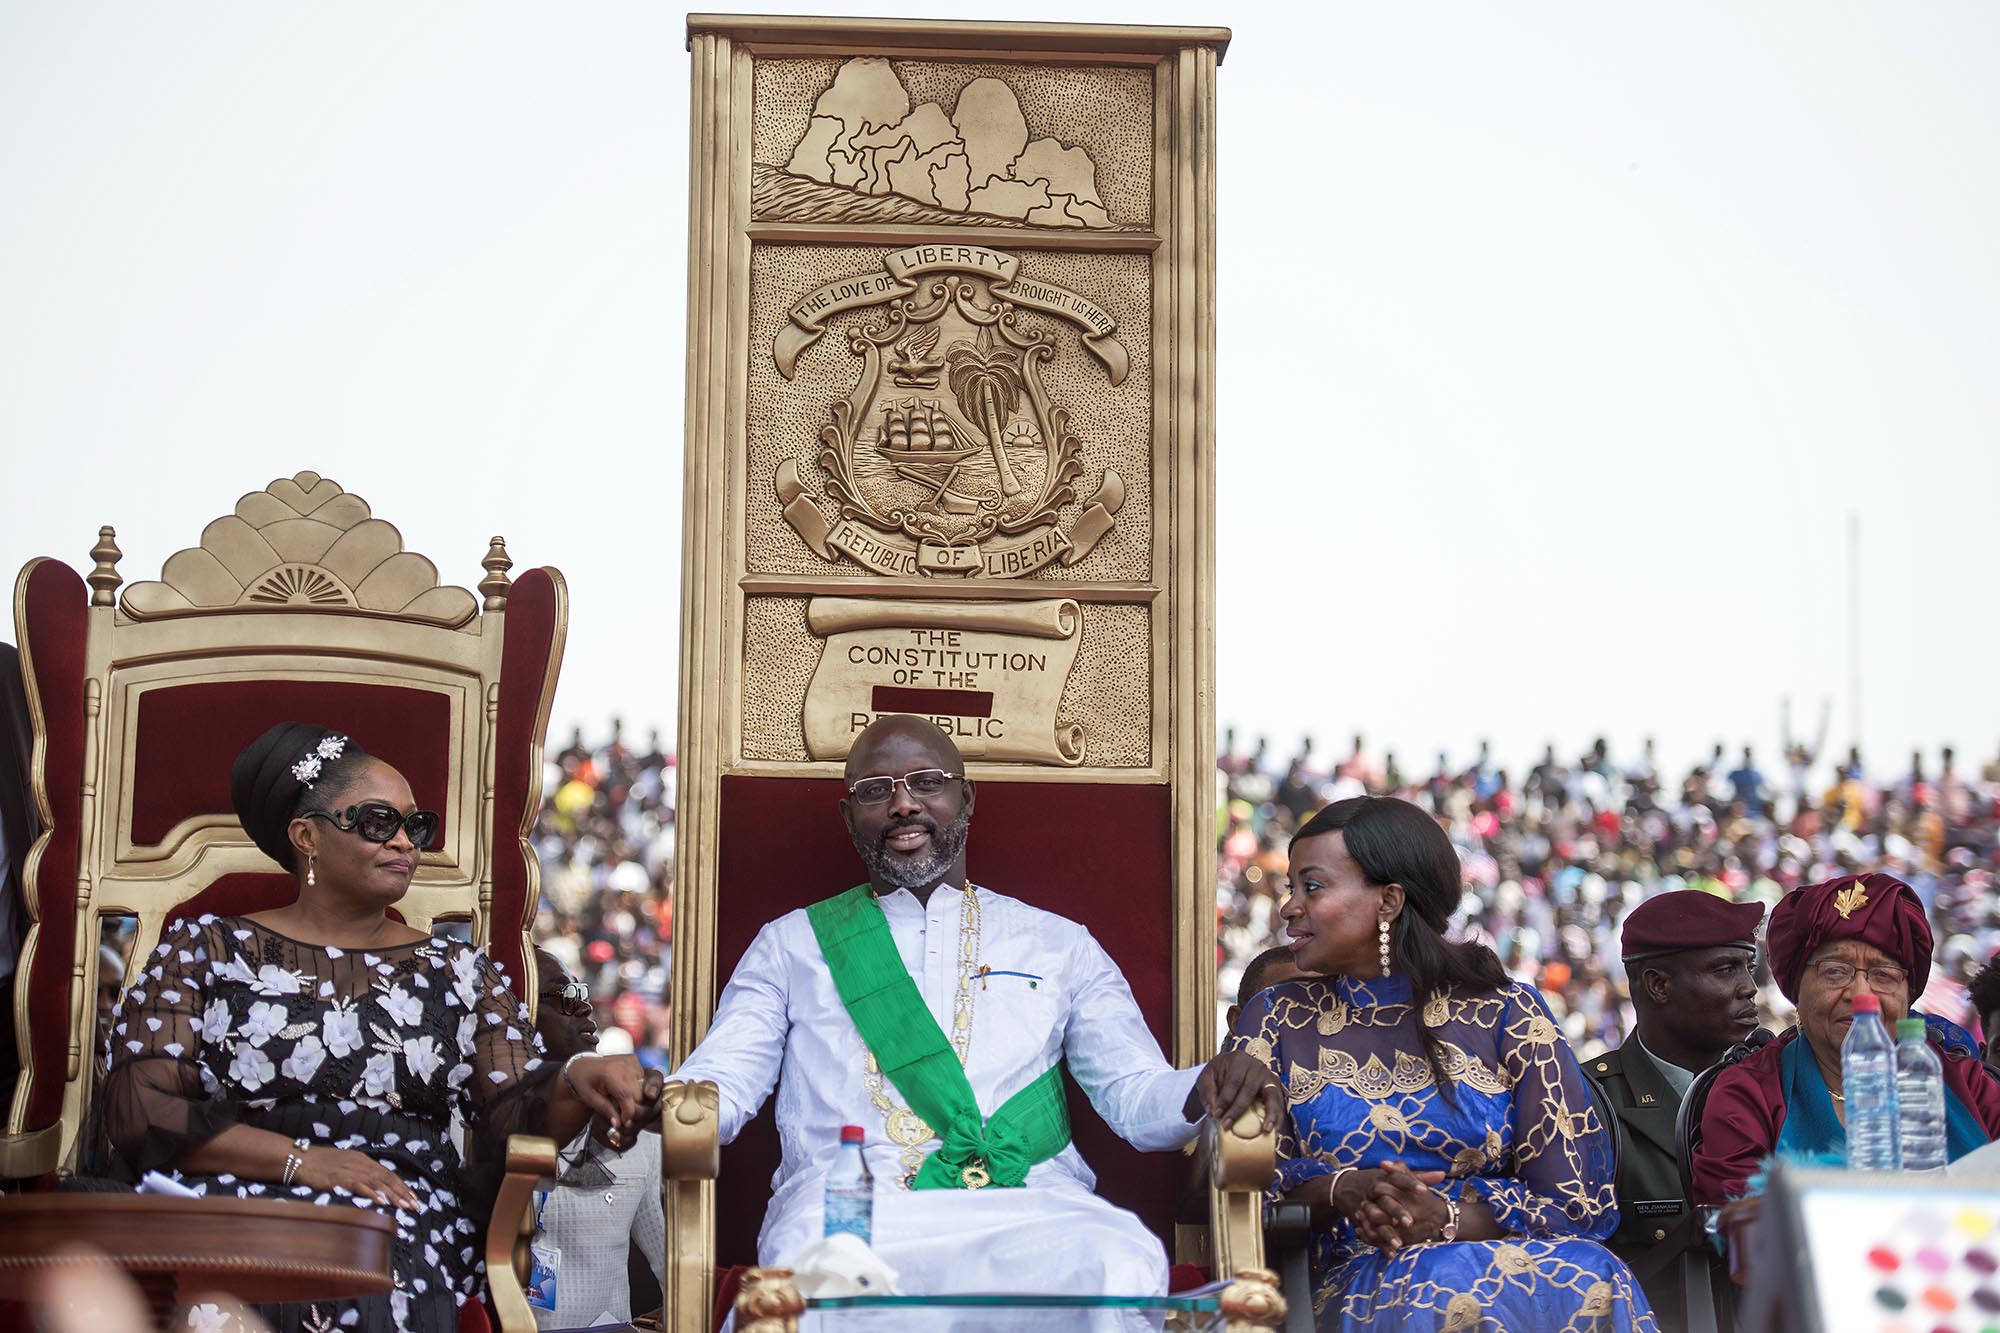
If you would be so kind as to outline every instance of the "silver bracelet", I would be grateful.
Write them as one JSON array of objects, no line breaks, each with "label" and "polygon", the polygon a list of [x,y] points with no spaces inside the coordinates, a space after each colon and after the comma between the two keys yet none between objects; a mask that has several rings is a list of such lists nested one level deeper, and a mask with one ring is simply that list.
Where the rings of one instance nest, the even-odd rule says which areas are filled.
[{"label": "silver bracelet", "polygon": [[293,1184],[299,1169],[303,1166],[305,1154],[311,1146],[311,1141],[303,1136],[294,1140],[291,1147],[297,1151],[287,1151],[281,1177],[281,1185],[288,1186]]}]

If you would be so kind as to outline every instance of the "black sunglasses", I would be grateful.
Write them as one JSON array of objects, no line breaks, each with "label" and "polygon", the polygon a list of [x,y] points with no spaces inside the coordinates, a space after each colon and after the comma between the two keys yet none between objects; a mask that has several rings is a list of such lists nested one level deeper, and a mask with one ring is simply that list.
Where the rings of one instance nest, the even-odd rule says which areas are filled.
[{"label": "black sunglasses", "polygon": [[564,1016],[577,1017],[591,1011],[589,986],[583,981],[571,978],[559,988],[551,987],[542,989],[541,997],[545,1002],[554,1003]]},{"label": "black sunglasses", "polygon": [[339,830],[355,832],[367,841],[383,845],[392,840],[399,831],[406,831],[412,844],[420,850],[428,848],[436,837],[441,823],[440,816],[431,811],[415,810],[406,815],[385,802],[369,801],[350,806],[339,812],[317,810],[305,811],[302,818],[322,817]]}]

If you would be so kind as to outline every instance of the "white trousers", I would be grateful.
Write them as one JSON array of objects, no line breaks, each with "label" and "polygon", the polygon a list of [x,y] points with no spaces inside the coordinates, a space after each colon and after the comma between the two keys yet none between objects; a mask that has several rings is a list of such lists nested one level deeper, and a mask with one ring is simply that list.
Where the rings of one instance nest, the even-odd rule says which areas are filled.
[{"label": "white trousers", "polygon": [[[1092,1294],[1158,1296],[1167,1292],[1167,1260],[1159,1240],[1133,1215],[1066,1179],[1032,1187],[970,1191],[878,1189],[873,1214],[873,1248],[898,1275],[897,1287],[906,1294]],[[1045,1310],[1017,1313],[974,1310],[937,1311],[890,1320],[885,1312],[871,1312],[863,1323],[853,1311],[809,1316],[802,1329],[822,1330],[950,1329],[957,1333],[996,1333],[1000,1330],[1135,1330],[1160,1328],[1160,1316],[1130,1313]],[[760,1263],[786,1264],[822,1237],[823,1219],[820,1200],[800,1198],[797,1205],[767,1217],[759,1248]]]}]

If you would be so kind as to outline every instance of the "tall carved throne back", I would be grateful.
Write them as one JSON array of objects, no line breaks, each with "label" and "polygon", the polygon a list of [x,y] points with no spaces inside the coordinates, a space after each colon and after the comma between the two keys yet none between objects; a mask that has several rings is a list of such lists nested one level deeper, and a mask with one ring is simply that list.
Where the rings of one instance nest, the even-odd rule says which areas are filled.
[{"label": "tall carved throne back", "polygon": [[24,1069],[0,1137],[0,1179],[38,1178],[67,1165],[90,1098],[101,1045],[95,1022],[102,922],[113,915],[133,918],[132,961],[148,957],[166,924],[187,915],[244,913],[289,901],[293,884],[241,831],[228,797],[232,758],[273,722],[302,719],[339,729],[405,774],[421,804],[443,815],[443,828],[398,909],[414,925],[463,920],[527,997],[527,932],[539,897],[537,864],[525,840],[541,790],[542,744],[566,630],[566,588],[553,568],[513,577],[502,539],[491,540],[477,592],[442,584],[430,559],[404,549],[399,531],[334,481],[305,471],[247,495],[165,563],[160,579],[122,587],[113,528],[103,527],[87,578],[54,559],[31,561],[15,582],[15,622],[35,735],[33,782],[47,827],[30,854],[23,883],[31,920],[16,978],[16,1025]]},{"label": "tall carved throne back", "polygon": [[[695,16],[690,21],[695,109],[674,1006],[677,1051],[702,1038],[731,970],[761,923],[865,876],[835,811],[854,734],[884,713],[922,714],[954,736],[978,792],[968,863],[973,880],[1088,925],[1129,979],[1145,1022],[1179,1065],[1210,1055],[1214,1042],[1213,724],[1213,117],[1215,68],[1230,34],[1220,29]],[[768,1125],[753,1125],[723,1157],[719,1184],[669,1192],[674,1328],[702,1327],[717,1268],[750,1262],[778,1145]],[[1102,1189],[1171,1239],[1176,1160],[1135,1154],[1073,1097],[1076,1138]]]}]

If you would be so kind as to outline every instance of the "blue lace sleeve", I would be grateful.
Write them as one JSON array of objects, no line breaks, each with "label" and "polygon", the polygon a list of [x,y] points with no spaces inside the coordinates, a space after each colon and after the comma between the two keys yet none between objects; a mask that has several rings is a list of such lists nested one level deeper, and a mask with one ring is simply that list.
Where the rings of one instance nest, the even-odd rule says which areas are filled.
[{"label": "blue lace sleeve", "polygon": [[1607,1239],[1617,1228],[1611,1135],[1598,1117],[1579,1066],[1542,999],[1531,987],[1515,986],[1509,994],[1499,1055],[1513,1090],[1513,1149],[1507,1175],[1467,1177],[1460,1197],[1484,1200],[1504,1231],[1527,1236]]}]

